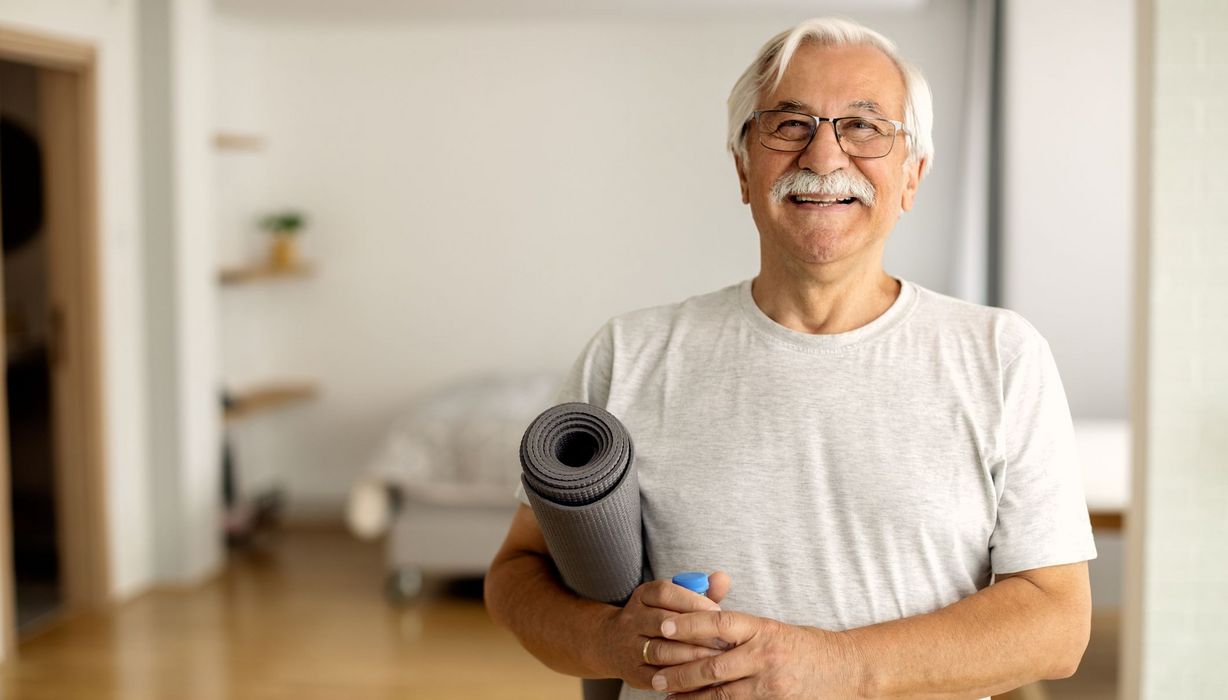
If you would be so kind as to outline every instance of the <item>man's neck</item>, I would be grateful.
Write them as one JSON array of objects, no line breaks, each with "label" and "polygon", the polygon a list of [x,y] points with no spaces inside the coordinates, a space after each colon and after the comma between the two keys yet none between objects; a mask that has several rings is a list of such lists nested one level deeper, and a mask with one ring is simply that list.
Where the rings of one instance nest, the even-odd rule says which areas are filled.
[{"label": "man's neck", "polygon": [[872,268],[838,275],[825,274],[820,270],[780,272],[764,266],[752,283],[752,296],[757,306],[776,323],[799,332],[813,334],[833,334],[847,332],[866,325],[883,314],[895,301],[901,290],[900,283],[885,273],[880,264]]}]

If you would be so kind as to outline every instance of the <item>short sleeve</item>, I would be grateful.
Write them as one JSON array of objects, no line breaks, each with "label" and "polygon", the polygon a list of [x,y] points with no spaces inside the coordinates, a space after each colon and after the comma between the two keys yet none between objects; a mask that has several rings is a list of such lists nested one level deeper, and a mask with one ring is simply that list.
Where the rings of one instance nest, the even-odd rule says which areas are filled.
[{"label": "short sleeve", "polygon": [[554,405],[569,402],[583,402],[605,408],[608,401],[613,361],[613,332],[612,323],[607,323],[590,339],[564,379],[555,396]]},{"label": "short sleeve", "polygon": [[1077,457],[1073,424],[1062,382],[1048,343],[1034,331],[1020,354],[1005,367],[1003,379],[1002,444],[1003,460],[996,526],[990,538],[990,558],[994,575],[1095,559],[1096,553],[1082,483],[1082,469]]},{"label": "short sleeve", "polygon": [[[580,355],[575,361],[555,394],[551,405],[573,402],[583,402],[605,408],[608,401],[613,359],[613,331],[611,322],[607,322],[588,342]],[[522,482],[518,482],[515,497],[525,505],[530,505]]]}]

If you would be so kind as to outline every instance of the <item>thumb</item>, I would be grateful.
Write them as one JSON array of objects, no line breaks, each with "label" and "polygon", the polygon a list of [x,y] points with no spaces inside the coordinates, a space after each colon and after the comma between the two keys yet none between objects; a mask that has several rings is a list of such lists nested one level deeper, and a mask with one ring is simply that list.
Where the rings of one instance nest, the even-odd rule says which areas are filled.
[{"label": "thumb", "polygon": [[730,575],[722,571],[717,571],[709,576],[709,588],[706,594],[708,598],[719,604],[724,597],[728,594],[731,584],[731,579]]}]

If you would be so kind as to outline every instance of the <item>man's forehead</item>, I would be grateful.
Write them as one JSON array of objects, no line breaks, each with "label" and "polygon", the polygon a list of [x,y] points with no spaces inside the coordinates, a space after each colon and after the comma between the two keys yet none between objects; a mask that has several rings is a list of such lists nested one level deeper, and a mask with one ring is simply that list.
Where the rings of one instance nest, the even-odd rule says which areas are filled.
[{"label": "man's forehead", "polygon": [[771,94],[762,96],[769,103],[794,103],[813,113],[820,101],[827,109],[836,108],[890,115],[902,109],[904,101],[904,81],[899,69],[893,60],[879,49],[867,46],[847,46],[835,47],[803,43],[792,57],[779,84]]}]

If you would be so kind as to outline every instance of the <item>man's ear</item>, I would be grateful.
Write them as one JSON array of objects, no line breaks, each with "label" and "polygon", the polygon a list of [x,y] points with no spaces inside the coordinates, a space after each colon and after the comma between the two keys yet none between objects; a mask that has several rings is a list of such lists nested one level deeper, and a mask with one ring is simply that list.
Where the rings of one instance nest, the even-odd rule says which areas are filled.
[{"label": "man's ear", "polygon": [[909,211],[913,206],[916,194],[926,163],[926,159],[920,159],[915,161],[906,161],[904,167],[906,180],[905,185],[901,194],[901,207],[903,211]]},{"label": "man's ear", "polygon": [[741,194],[743,204],[750,204],[748,180],[743,159],[735,153],[734,157],[735,161],[735,167],[738,175]]}]

